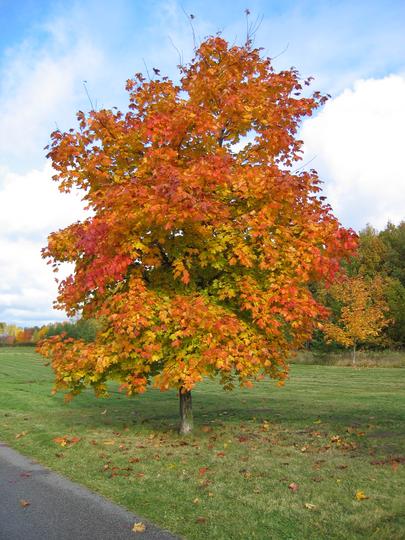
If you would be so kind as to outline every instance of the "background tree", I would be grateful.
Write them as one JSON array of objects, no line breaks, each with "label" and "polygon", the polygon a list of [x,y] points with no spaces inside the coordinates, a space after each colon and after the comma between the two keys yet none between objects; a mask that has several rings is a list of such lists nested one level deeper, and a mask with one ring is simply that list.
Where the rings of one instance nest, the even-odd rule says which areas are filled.
[{"label": "background tree", "polygon": [[386,345],[397,347],[405,347],[405,221],[396,226],[388,222],[385,229],[379,232],[369,226],[359,233],[359,245],[357,253],[346,266],[348,274],[352,276],[359,275],[369,279],[378,277],[382,281],[383,293],[388,305],[387,315],[391,322],[382,330]]},{"label": "background tree", "polygon": [[391,223],[388,223],[385,229],[380,232],[379,236],[388,248],[388,251],[385,264],[386,271],[389,276],[396,279],[405,287],[405,221],[403,221],[397,226]]},{"label": "background tree", "polygon": [[378,276],[369,281],[360,275],[352,277],[346,277],[331,287],[327,294],[339,305],[337,316],[333,320],[325,322],[323,329],[327,339],[338,343],[346,347],[351,347],[353,352],[352,357],[353,365],[356,361],[356,345],[375,341],[383,328],[389,324],[386,314],[389,309],[384,297],[384,281]]},{"label": "background tree", "polygon": [[162,390],[174,388],[179,390],[182,433],[192,430],[191,389],[205,376],[217,376],[225,389],[231,389],[236,381],[247,386],[265,374],[283,383],[287,375],[286,357],[310,338],[313,328],[326,311],[312,296],[308,283],[333,281],[341,260],[356,247],[355,233],[342,228],[320,196],[318,174],[297,169],[303,143],[295,137],[301,121],[326,100],[317,92],[307,97],[302,94],[303,83],[294,69],[275,73],[269,58],[262,58],[249,42],[244,46],[230,46],[221,37],[214,37],[202,42],[190,64],[182,67],[179,85],[164,77],[146,81],[140,73],[127,82],[129,112],[103,110],[78,113],[79,131],[54,132],[49,153],[61,191],[69,192],[73,187],[81,189],[93,216],[50,235],[44,254],[56,267],[65,261],[75,263],[75,272],[60,284],[57,305],[71,316],[82,311],[84,318],[97,318],[101,327],[94,342],[56,336],[39,347],[41,352],[52,359],[57,389],[69,389],[72,396],[90,384],[98,395],[105,395],[107,378],[118,379],[128,395],[144,391],[150,382]]},{"label": "background tree", "polygon": [[42,331],[42,339],[57,336],[64,336],[68,338],[79,339],[88,342],[95,341],[97,332],[99,325],[95,319],[80,319],[76,321],[68,321],[51,324]]}]

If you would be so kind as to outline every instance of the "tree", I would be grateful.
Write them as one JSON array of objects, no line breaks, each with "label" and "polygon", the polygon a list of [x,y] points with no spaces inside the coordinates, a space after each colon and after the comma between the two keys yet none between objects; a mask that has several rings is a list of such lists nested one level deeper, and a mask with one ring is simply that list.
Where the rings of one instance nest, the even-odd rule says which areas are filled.
[{"label": "tree", "polygon": [[327,321],[323,326],[324,333],[330,341],[334,341],[346,347],[352,347],[352,363],[356,363],[356,351],[358,343],[365,343],[375,340],[383,328],[389,324],[386,314],[389,309],[384,297],[385,284],[383,279],[378,276],[369,281],[361,275],[347,277],[336,283],[329,289],[329,294],[340,306],[338,315],[334,321]]},{"label": "tree", "polygon": [[388,253],[386,259],[386,273],[393,278],[398,279],[405,288],[405,221],[403,221],[397,226],[389,222],[386,227],[379,235],[386,245],[388,249]]},{"label": "tree", "polygon": [[32,342],[33,335],[35,329],[33,328],[22,328],[24,329],[19,329],[18,333],[16,335],[16,342],[22,344],[27,344]]},{"label": "tree", "polygon": [[344,265],[347,271],[350,276],[361,275],[368,278],[373,278],[377,275],[386,275],[386,262],[389,255],[389,248],[376,230],[369,225],[359,233],[358,244],[358,250],[348,263]]},{"label": "tree", "polygon": [[378,276],[382,280],[385,296],[389,309],[387,314],[391,323],[382,330],[391,346],[393,345],[403,347],[405,342],[405,222],[401,222],[398,226],[388,223],[385,229],[379,232],[369,226],[359,233],[359,246],[356,256],[352,258],[347,266],[347,271],[350,276],[360,275],[368,279],[372,279]]},{"label": "tree", "polygon": [[217,376],[225,389],[232,389],[236,381],[249,387],[253,381],[266,375],[283,382],[287,376],[286,357],[308,339],[324,309],[312,296],[307,284],[312,280],[333,281],[341,259],[353,250],[357,241],[353,232],[342,228],[320,196],[319,180],[315,171],[293,170],[300,158],[302,142],[295,137],[302,118],[309,115],[327,99],[316,92],[304,98],[302,82],[294,69],[279,72],[248,43],[244,46],[230,46],[219,36],[202,42],[189,66],[180,66],[181,79],[178,85],[164,77],[148,81],[139,73],[125,85],[129,93],[129,111],[103,110],[78,113],[79,129],[52,133],[49,154],[61,192],[80,188],[93,216],[50,235],[43,255],[57,268],[61,262],[75,263],[74,273],[60,283],[57,305],[71,316],[81,312],[84,318],[96,318],[101,326],[94,343],[56,336],[42,344],[39,351],[52,359],[57,389],[68,389],[73,396],[90,384],[98,395],[105,395],[107,378],[118,379],[128,395],[145,391],[149,382],[162,390],[173,388],[179,390],[182,434],[192,430],[191,390],[204,376]]},{"label": "tree", "polygon": [[96,320],[92,319],[80,319],[76,321],[66,321],[49,325],[43,333],[43,338],[47,338],[58,335],[63,335],[69,338],[78,339],[82,340],[86,342],[91,342],[95,340],[98,328],[98,324]]}]

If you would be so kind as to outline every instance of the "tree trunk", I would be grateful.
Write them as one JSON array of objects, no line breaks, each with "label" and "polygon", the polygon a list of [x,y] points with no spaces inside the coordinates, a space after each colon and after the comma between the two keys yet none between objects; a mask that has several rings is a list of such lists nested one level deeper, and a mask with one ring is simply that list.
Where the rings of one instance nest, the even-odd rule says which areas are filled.
[{"label": "tree trunk", "polygon": [[192,402],[191,391],[185,391],[179,390],[180,412],[180,424],[179,433],[182,435],[186,435],[191,433],[193,428],[193,423]]},{"label": "tree trunk", "polygon": [[352,358],[352,365],[355,366],[356,362],[356,344],[355,341],[353,345]]}]

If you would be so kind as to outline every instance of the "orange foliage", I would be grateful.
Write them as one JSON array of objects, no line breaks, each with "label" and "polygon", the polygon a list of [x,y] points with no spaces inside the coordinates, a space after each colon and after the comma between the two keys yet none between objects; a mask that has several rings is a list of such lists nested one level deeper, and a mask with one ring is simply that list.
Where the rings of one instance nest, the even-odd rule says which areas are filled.
[{"label": "orange foliage", "polygon": [[224,388],[232,388],[235,379],[242,385],[265,375],[284,381],[287,375],[286,356],[308,340],[317,321],[326,311],[313,297],[307,285],[312,281],[332,282],[342,259],[354,250],[357,241],[353,232],[342,228],[321,196],[317,172],[295,171],[302,144],[295,136],[301,121],[326,100],[318,92],[303,98],[301,81],[296,70],[275,72],[270,61],[250,46],[230,46],[220,36],[203,41],[190,65],[181,67],[181,78],[178,86],[165,77],[146,81],[140,73],[127,82],[130,112],[103,110],[78,113],[79,131],[53,132],[49,154],[62,192],[80,188],[93,216],[52,234],[43,254],[56,267],[65,260],[75,264],[74,273],[60,284],[57,305],[72,315],[82,310],[85,317],[97,317],[103,325],[94,343],[56,337],[43,342],[39,351],[52,359],[58,389],[69,389],[73,395],[89,384],[102,395],[108,378],[118,379],[128,394],[144,391],[150,381],[163,391],[171,387],[189,390],[203,377],[219,374]]},{"label": "orange foliage", "polygon": [[26,328],[22,329],[19,329],[14,340],[18,343],[28,343],[32,341],[32,339],[34,332],[34,328]]},{"label": "orange foliage", "polygon": [[354,347],[358,343],[373,341],[390,322],[386,315],[388,311],[388,306],[384,298],[384,281],[378,276],[369,280],[359,275],[352,277],[347,277],[333,285],[329,291],[331,295],[341,306],[340,314],[336,322],[329,321],[324,324],[323,330],[330,341],[335,341],[346,347]]}]

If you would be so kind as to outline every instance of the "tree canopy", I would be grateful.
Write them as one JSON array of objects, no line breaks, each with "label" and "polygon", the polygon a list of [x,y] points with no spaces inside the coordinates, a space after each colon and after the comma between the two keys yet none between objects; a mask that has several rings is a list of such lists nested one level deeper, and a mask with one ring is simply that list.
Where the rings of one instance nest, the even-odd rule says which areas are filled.
[{"label": "tree canopy", "polygon": [[264,374],[283,382],[287,375],[286,357],[308,340],[326,309],[311,295],[310,282],[333,282],[343,259],[355,249],[357,235],[341,226],[320,194],[320,182],[316,172],[299,169],[302,142],[296,136],[302,119],[310,115],[327,99],[317,91],[306,97],[304,90],[311,80],[302,81],[295,69],[276,72],[269,58],[262,58],[261,51],[250,45],[230,46],[222,37],[212,37],[200,44],[190,65],[180,66],[180,79],[177,84],[163,76],[148,81],[139,73],[125,85],[129,93],[129,111],[101,110],[78,113],[79,129],[52,133],[49,154],[61,191],[80,189],[93,216],[51,234],[43,255],[57,268],[63,262],[74,263],[74,273],[60,283],[57,306],[72,315],[82,312],[85,318],[96,318],[101,326],[94,342],[56,336],[43,344],[40,352],[51,357],[58,389],[68,389],[74,395],[89,384],[102,396],[108,378],[118,379],[128,394],[144,391],[150,382],[162,390],[176,388],[187,394],[202,377],[219,375],[223,386],[230,389],[236,382],[247,385]]}]

